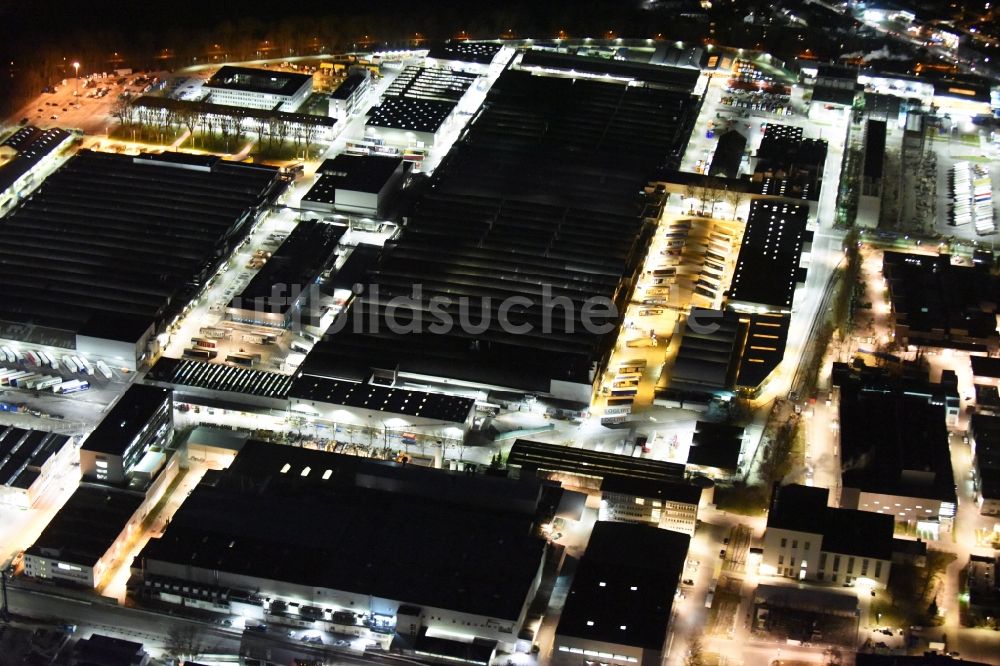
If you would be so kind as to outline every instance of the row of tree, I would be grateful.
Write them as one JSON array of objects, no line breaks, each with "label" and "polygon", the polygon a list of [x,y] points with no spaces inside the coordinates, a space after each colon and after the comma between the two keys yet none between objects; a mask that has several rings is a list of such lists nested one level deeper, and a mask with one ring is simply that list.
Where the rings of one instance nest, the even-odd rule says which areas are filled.
[{"label": "row of tree", "polygon": [[151,131],[153,140],[163,143],[173,130],[188,130],[191,147],[203,146],[213,138],[221,139],[226,150],[236,150],[249,134],[255,134],[261,148],[269,151],[283,148],[289,140],[293,144],[297,154],[301,148],[307,158],[318,140],[319,128],[314,124],[291,122],[286,116],[276,115],[248,118],[242,117],[235,108],[233,115],[204,111],[194,104],[189,108],[158,108],[135,104],[132,98],[121,98],[112,106],[112,114],[126,131],[144,134]]},{"label": "row of tree", "polygon": [[707,212],[709,216],[713,217],[717,205],[724,202],[729,204],[732,209],[732,219],[736,219],[736,210],[746,199],[746,193],[741,191],[728,189],[716,178],[708,177],[695,184],[690,184],[685,187],[684,199],[694,199],[700,203],[699,210]]}]

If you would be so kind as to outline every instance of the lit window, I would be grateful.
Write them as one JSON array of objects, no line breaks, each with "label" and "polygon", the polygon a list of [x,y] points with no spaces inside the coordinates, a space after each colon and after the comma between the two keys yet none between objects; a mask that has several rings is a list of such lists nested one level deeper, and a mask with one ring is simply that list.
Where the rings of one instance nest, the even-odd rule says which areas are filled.
[{"label": "lit window", "polygon": [[307,466],[301,471],[301,476],[304,477],[308,476],[311,471],[311,467]]},{"label": "lit window", "polygon": [[281,469],[280,472],[284,474],[288,472],[291,468],[290,464],[286,463]]},{"label": "lit window", "polygon": [[594,621],[587,620],[589,621],[586,622],[587,626],[594,626]]}]

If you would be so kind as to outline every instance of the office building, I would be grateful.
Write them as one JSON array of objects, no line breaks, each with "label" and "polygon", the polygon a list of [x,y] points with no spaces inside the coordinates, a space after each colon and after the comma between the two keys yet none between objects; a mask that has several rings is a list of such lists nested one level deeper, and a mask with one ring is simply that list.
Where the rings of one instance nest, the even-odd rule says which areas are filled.
[{"label": "office building", "polygon": [[969,562],[966,568],[966,588],[964,592],[968,594],[968,605],[970,614],[980,621],[996,624],[1000,615],[1000,559],[991,555],[978,555],[974,554],[969,557]]},{"label": "office building", "polygon": [[692,484],[679,482],[663,482],[608,474],[602,479],[600,493],[601,502],[599,520],[640,523],[671,530],[693,536],[697,521],[698,510],[702,495],[702,488]]},{"label": "office building", "polygon": [[312,92],[312,76],[304,74],[292,73],[252,68],[229,66],[223,66],[204,84],[203,89],[209,93],[207,100],[212,103],[227,106],[246,107],[271,111],[296,112]]},{"label": "office building", "polygon": [[372,87],[371,73],[366,70],[357,70],[350,73],[337,87],[330,95],[329,104],[329,115],[342,122],[366,110]]},{"label": "office building", "polygon": [[828,148],[826,140],[804,139],[802,127],[768,123],[765,127],[764,135],[758,147],[751,182],[752,191],[757,194],[799,201],[814,214],[821,190]]},{"label": "office building", "polygon": [[958,397],[954,375],[945,371],[940,384],[931,384],[924,378],[897,380],[882,372],[867,368],[853,376],[835,363],[833,384],[839,392],[840,422],[839,428],[842,472],[841,507],[886,514],[926,538],[938,538],[942,532],[950,531],[957,504],[954,474],[952,468],[947,423],[958,415]]},{"label": "office building", "polygon": [[667,650],[672,607],[687,555],[690,537],[673,531],[656,529],[647,525],[598,521],[595,525],[586,550],[578,566],[556,629],[552,662],[556,666],[584,663],[588,661],[618,665],[660,666]]},{"label": "office building", "polygon": [[97,427],[86,439],[80,448],[80,461],[81,473],[85,479],[110,484],[125,484],[136,471],[152,477],[157,470],[146,468],[150,465],[159,466],[166,462],[163,451],[171,441],[173,433],[173,404],[171,390],[140,384],[133,384],[111,408]]},{"label": "office building", "polygon": [[[74,644],[71,660],[71,666],[91,666],[97,664],[104,666],[146,666],[150,660],[150,655],[146,652],[142,643],[112,637],[101,634],[95,633],[87,638],[81,638]],[[188,660],[187,664],[194,664]]]},{"label": "office building", "polygon": [[868,512],[827,506],[829,490],[799,485],[774,486],[764,538],[761,573],[803,580],[849,584],[865,584],[884,589],[888,581],[893,558],[894,521],[891,516]]}]

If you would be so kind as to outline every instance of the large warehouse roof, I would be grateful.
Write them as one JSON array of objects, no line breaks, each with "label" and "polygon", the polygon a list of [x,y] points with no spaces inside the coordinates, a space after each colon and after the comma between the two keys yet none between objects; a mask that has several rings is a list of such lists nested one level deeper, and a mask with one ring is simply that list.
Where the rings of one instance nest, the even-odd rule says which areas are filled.
[{"label": "large warehouse roof", "polygon": [[367,126],[432,133],[437,131],[456,107],[456,102],[412,97],[385,97],[378,106],[373,108],[366,122]]},{"label": "large warehouse roof", "polygon": [[[178,510],[162,538],[151,540],[140,556],[154,575],[157,560],[218,572],[223,577],[233,574],[369,595],[418,605],[517,620],[543,560],[545,542],[531,535],[531,518],[489,511],[463,503],[439,501],[405,492],[387,492],[358,487],[352,477],[334,473],[341,457],[327,452],[295,449],[250,441],[244,447],[229,470],[210,473]],[[283,467],[287,452],[297,463]],[[276,464],[259,465],[259,458]]]},{"label": "large warehouse roof", "polygon": [[[449,315],[459,322],[458,299],[468,299],[464,315],[475,324],[486,311],[491,317],[484,331],[471,336],[457,325],[438,335],[427,330],[429,316],[418,333],[395,334],[384,326],[357,332],[348,326],[315,347],[303,369],[315,375],[335,374],[347,361],[409,373],[456,378],[501,387],[548,392],[553,379],[589,384],[591,367],[604,356],[615,335],[583,326],[582,311],[587,300],[601,296],[622,306],[629,280],[636,272],[651,230],[642,217],[648,201],[641,191],[656,167],[677,162],[694,121],[694,101],[690,94],[591,80],[531,75],[528,71],[507,71],[495,82],[475,122],[436,171],[433,184],[419,200],[400,239],[389,243],[367,283],[379,285],[356,299],[351,313],[366,321],[369,313],[380,322],[392,297],[411,294],[412,284],[421,284],[424,303],[437,296],[450,298]],[[502,326],[496,309],[509,297],[528,298],[531,304],[509,311],[509,323],[531,323],[532,331],[515,333]],[[570,315],[562,306],[543,311],[544,289],[554,299],[564,297],[574,304]],[[396,319],[405,322],[407,312],[396,311]],[[551,328],[542,328],[547,315]]]},{"label": "large warehouse roof", "polygon": [[311,84],[312,76],[305,74],[283,72],[261,69],[230,66],[223,66],[205,83],[205,87],[286,96],[292,96],[306,84]]},{"label": "large warehouse roof", "polygon": [[134,343],[145,329],[181,308],[196,288],[211,276],[220,261],[244,238],[252,212],[275,192],[278,169],[216,160],[211,166],[192,168],[180,159],[170,162],[83,150],[47,179],[43,186],[0,224],[0,281],[5,287],[0,304],[0,319],[22,325],[35,325],[76,333],[98,332]]},{"label": "large warehouse roof", "polygon": [[450,40],[442,44],[432,47],[429,51],[427,57],[433,59],[466,62],[478,64],[490,64],[502,48],[502,44],[498,43],[460,41],[456,40]]}]

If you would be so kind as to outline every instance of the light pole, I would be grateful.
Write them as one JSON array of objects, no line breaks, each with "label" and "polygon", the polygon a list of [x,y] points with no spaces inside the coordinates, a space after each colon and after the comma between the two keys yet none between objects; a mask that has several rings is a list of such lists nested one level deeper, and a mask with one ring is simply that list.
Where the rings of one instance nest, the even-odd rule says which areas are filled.
[{"label": "light pole", "polygon": [[73,65],[75,72],[75,85],[74,96],[78,97],[79,93],[78,91],[79,81],[79,70],[80,64],[78,61],[73,63]]}]

